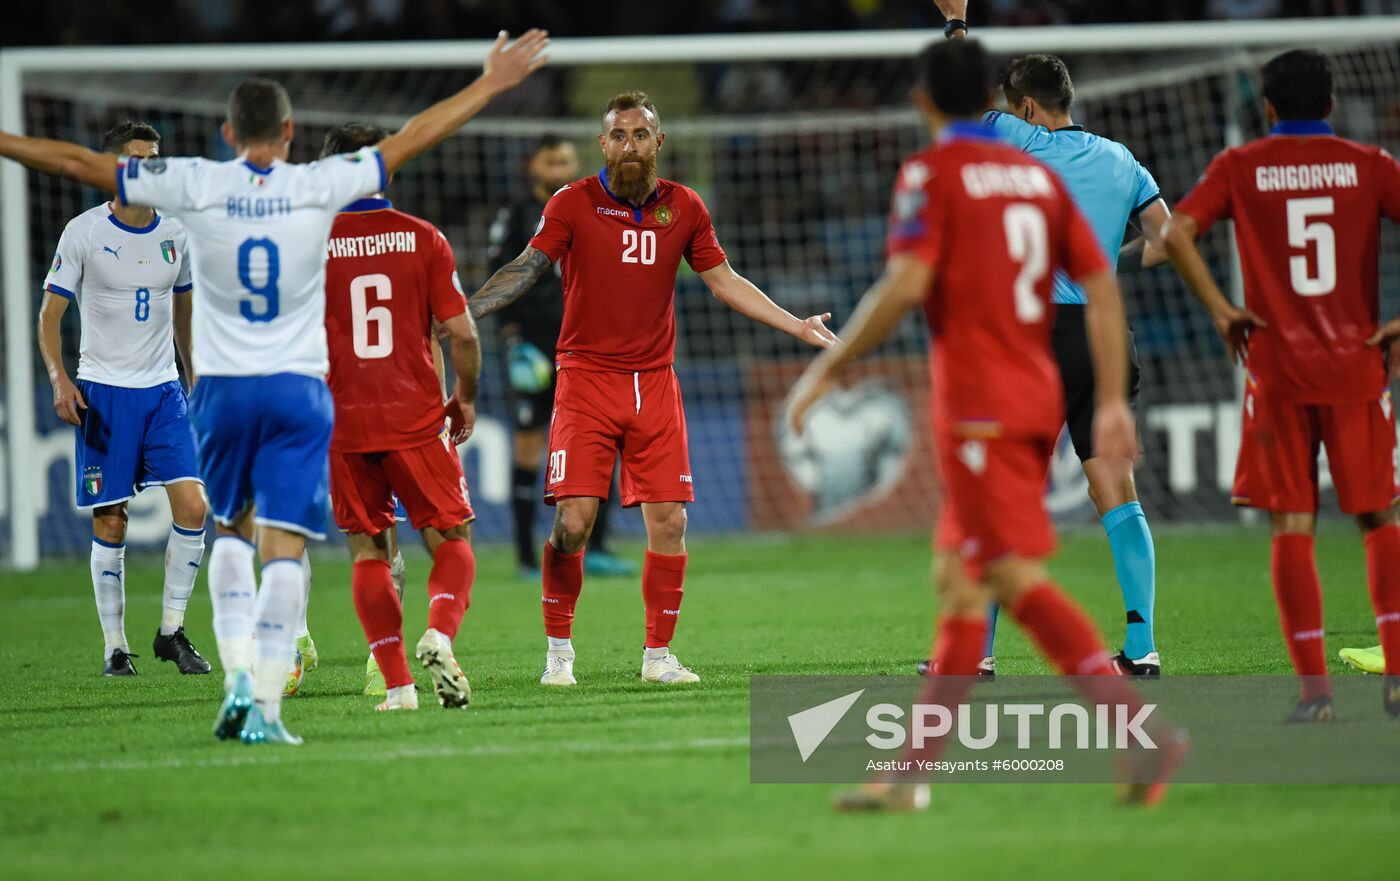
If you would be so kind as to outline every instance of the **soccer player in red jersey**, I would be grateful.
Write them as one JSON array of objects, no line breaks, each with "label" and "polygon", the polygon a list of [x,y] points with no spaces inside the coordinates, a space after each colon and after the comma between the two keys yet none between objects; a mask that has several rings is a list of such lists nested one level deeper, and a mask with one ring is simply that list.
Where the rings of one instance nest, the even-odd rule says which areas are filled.
[{"label": "soccer player in red jersey", "polygon": [[751,318],[821,348],[836,342],[822,321],[830,315],[795,318],[731,268],[700,196],[683,185],[656,177],[656,162],[665,140],[656,108],[643,92],[627,92],[610,99],[599,140],[606,166],[598,175],[566,185],[550,198],[534,239],[515,260],[498,270],[470,301],[476,319],[520,298],[553,263],[561,263],[565,310],[556,354],[557,384],[547,463],[546,501],[557,508],[543,560],[543,610],[549,646],[542,685],[574,685],[571,627],[583,577],[583,551],[601,500],[608,495],[615,458],[622,455],[621,502],[626,507],[641,504],[648,540],[641,579],[647,626],[641,678],[646,682],[693,683],[700,678],[668,652],[680,609],[687,558],[685,544],[686,504],[694,499],[680,389],[672,368],[675,340],[675,281],[683,258],[722,303]]},{"label": "soccer player in red jersey", "polygon": [[[1178,205],[1166,239],[1170,258],[1213,318],[1233,357],[1244,355],[1247,373],[1241,443],[1233,493],[1235,503],[1272,512],[1272,578],[1286,642],[1295,670],[1303,679],[1301,699],[1289,721],[1326,721],[1334,716],[1326,665],[1321,591],[1314,556],[1319,445],[1325,445],[1341,511],[1355,516],[1363,532],[1371,596],[1385,657],[1384,705],[1391,715],[1400,715],[1400,527],[1394,506],[1398,491],[1396,431],[1386,371],[1400,372],[1400,318],[1378,328],[1378,241],[1380,216],[1400,223],[1400,166],[1385,150],[1336,137],[1325,120],[1332,108],[1332,63],[1314,50],[1294,50],[1275,57],[1263,68],[1263,90],[1272,134],[1217,155],[1196,187]],[[1194,241],[1200,234],[1225,217],[1234,219],[1247,309],[1234,307],[1216,285]]]},{"label": "soccer player in red jersey", "polygon": [[[335,422],[330,455],[330,493],[337,526],[348,533],[353,563],[352,588],[355,606],[388,691],[380,710],[417,709],[417,697],[403,642],[401,602],[391,577],[388,531],[393,525],[395,493],[434,560],[428,579],[429,625],[416,647],[416,656],[431,676],[443,707],[465,707],[470,701],[470,687],[451,647],[469,602],[475,567],[469,525],[473,517],[467,487],[455,446],[471,433],[481,361],[477,333],[458,282],[452,250],[442,234],[427,222],[394,209],[382,193],[348,205],[335,219],[328,245],[326,323],[330,362],[328,382],[335,402]],[[336,155],[374,145],[389,134],[378,126],[355,122],[330,132],[322,155]],[[429,346],[437,323],[452,340],[451,361],[456,378],[453,400],[446,408]],[[443,426],[450,410],[456,430],[451,432]]]},{"label": "soccer player in red jersey", "polygon": [[[1095,450],[1130,459],[1137,453],[1134,420],[1127,403],[1126,325],[1117,286],[1098,241],[1057,177],[1037,161],[1002,141],[977,120],[991,100],[991,63],[977,41],[950,40],[930,46],[919,58],[915,98],[937,143],[905,161],[893,192],[886,272],[863,299],[837,345],[817,358],[792,392],[790,419],[798,431],[810,407],[830,389],[843,368],[888,337],[911,308],[922,307],[931,335],[932,425],[945,495],[938,523],[940,618],[933,654],[939,672],[926,680],[920,702],[956,708],[975,680],[987,630],[989,593],[1026,629],[1048,659],[1096,702],[1142,707],[1134,691],[1115,669],[1096,629],[1081,609],[1052,582],[1042,562],[1054,549],[1054,531],[1043,502],[1049,457],[1063,421],[1062,390],[1051,346],[1053,272],[1059,268],[1086,291],[1085,323],[1096,376]],[[1164,729],[1152,735],[1163,748],[1137,757],[1129,779],[1128,800],[1155,802],[1185,748],[1183,735]],[[837,807],[852,810],[912,810],[928,804],[926,783],[885,779],[840,796]],[[916,756],[932,760],[943,743],[937,740]]]}]

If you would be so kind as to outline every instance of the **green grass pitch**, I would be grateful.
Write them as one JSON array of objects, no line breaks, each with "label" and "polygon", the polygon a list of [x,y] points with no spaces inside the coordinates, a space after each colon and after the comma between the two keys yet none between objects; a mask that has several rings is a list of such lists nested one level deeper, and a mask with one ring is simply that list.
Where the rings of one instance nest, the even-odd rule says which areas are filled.
[{"label": "green grass pitch", "polygon": [[[545,691],[536,683],[543,656],[538,587],[516,580],[507,550],[486,547],[458,652],[473,684],[475,703],[467,711],[441,711],[428,691],[418,714],[377,715],[360,694],[365,645],[350,603],[348,563],[329,550],[317,559],[310,617],[322,664],[284,711],[290,727],[308,740],[300,750],[217,744],[208,732],[222,685],[218,674],[186,679],[148,654],[159,613],[158,560],[144,557],[128,564],[128,630],[142,675],[132,680],[101,679],[99,634],[85,561],[47,563],[40,573],[0,577],[0,781],[0,862],[3,878],[326,878],[395,877],[617,879],[1018,878],[1385,878],[1396,866],[1400,788],[1179,786],[1150,813],[1114,808],[1108,786],[948,786],[935,790],[932,810],[917,816],[837,816],[829,809],[830,786],[753,786],[747,780],[747,676],[759,673],[905,674],[927,648],[933,610],[924,537],[822,537],[791,539],[694,539],[677,654],[705,678],[698,688],[643,687],[638,679],[643,619],[637,579],[587,581],[576,627],[578,689]],[[1169,673],[1284,673],[1288,668],[1270,593],[1266,530],[1225,528],[1210,532],[1158,531],[1158,641]],[[1317,544],[1327,597],[1328,648],[1375,644],[1361,546],[1353,531],[1337,525]],[[1112,641],[1121,634],[1121,607],[1105,540],[1088,533],[1066,538],[1053,572],[1091,611]],[[1009,624],[1000,633],[998,669],[1011,674],[1047,671]],[[427,558],[410,556],[407,639],[424,627]],[[216,661],[203,577],[190,610],[189,632],[199,648]]]}]

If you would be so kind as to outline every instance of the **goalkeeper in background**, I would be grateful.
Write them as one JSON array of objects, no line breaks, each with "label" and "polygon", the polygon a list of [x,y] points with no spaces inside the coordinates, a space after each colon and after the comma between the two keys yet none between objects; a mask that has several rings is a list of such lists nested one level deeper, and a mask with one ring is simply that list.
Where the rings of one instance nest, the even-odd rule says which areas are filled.
[{"label": "goalkeeper in background", "polygon": [[[983,121],[1009,143],[1047,165],[1061,177],[1080,211],[1089,221],[1113,267],[1119,272],[1134,272],[1165,262],[1161,230],[1171,214],[1152,176],[1123,145],[1086,131],[1071,118],[1074,88],[1065,64],[1056,56],[1033,54],[1014,59],[1000,83],[1009,110],[987,112]],[[1088,481],[1089,493],[1108,537],[1126,612],[1126,632],[1122,650],[1114,660],[1121,672],[1132,675],[1160,676],[1161,668],[1153,631],[1155,595],[1155,552],[1152,537],[1135,489],[1132,459],[1097,455],[1092,442],[1094,379],[1083,317],[1084,291],[1062,273],[1055,274],[1053,300],[1057,306],[1052,340],[1063,384],[1066,425]],[[966,35],[967,0],[936,0],[947,20],[945,35],[954,39]],[[1129,331],[1130,402],[1135,401],[1139,387],[1139,364]],[[994,606],[981,672],[992,674],[996,615]],[[1131,221],[1141,226],[1142,236],[1124,246],[1124,234]]]},{"label": "goalkeeper in background", "polygon": [[[533,529],[539,497],[539,470],[545,453],[547,428],[553,408],[555,383],[554,354],[562,325],[563,293],[558,267],[542,276],[534,288],[517,301],[500,310],[498,328],[514,426],[512,485],[512,521],[521,576],[539,581],[541,574]],[[539,227],[544,206],[554,192],[577,178],[579,164],[575,146],[557,135],[547,134],[538,141],[529,165],[531,190],[522,198],[500,209],[490,231],[489,264],[493,273],[523,251]],[[606,548],[608,512],[611,506],[605,501],[600,507],[584,561],[587,574],[625,576],[635,573],[635,565],[611,554]],[[619,497],[615,487],[611,497]]]}]

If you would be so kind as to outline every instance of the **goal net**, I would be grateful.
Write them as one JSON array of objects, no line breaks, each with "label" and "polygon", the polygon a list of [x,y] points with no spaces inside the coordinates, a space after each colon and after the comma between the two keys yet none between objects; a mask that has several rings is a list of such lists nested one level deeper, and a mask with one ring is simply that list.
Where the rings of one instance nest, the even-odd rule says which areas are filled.
[{"label": "goal net", "polygon": [[[913,52],[932,34],[558,41],[557,62],[395,178],[389,192],[398,207],[436,223],[454,246],[464,286],[472,290],[487,278],[487,235],[498,208],[527,190],[526,161],[540,135],[555,133],[577,142],[584,175],[597,171],[598,112],[611,93],[640,88],[654,96],[669,135],[658,172],[700,191],[734,267],[799,317],[829,311],[839,328],[881,268],[889,194],[900,159],[928,141],[907,99]],[[677,284],[677,369],[685,395],[697,501],[691,510],[691,529],[731,532],[814,529],[923,531],[930,527],[937,497],[927,426],[926,332],[914,317],[814,412],[808,435],[796,438],[783,426],[781,401],[812,354],[794,341],[725,309],[684,266]],[[1215,152],[1266,132],[1257,70],[1278,49],[1306,42],[1331,51],[1339,74],[1334,122],[1342,135],[1400,150],[1400,19],[1381,19],[1369,27],[1308,25],[1304,31],[1198,26],[997,31],[983,34],[1000,55],[1049,50],[1065,56],[1076,84],[1075,122],[1127,145],[1156,178],[1169,204],[1183,197]],[[146,120],[161,130],[164,154],[231,158],[219,135],[225,97],[238,80],[253,73],[281,80],[293,96],[297,132],[292,159],[313,159],[327,128],[358,118],[391,126],[469,81],[476,71],[449,60],[444,45],[265,47],[243,54],[233,47],[165,50],[55,50],[5,55],[24,132],[96,145],[108,126],[125,118]],[[1137,477],[1144,506],[1155,520],[1192,522],[1230,517],[1229,490],[1239,432],[1237,378],[1211,328],[1168,266],[1121,278],[1144,372],[1140,416],[1145,452]],[[18,562],[85,549],[90,526],[73,508],[72,431],[56,418],[31,334],[43,276],[65,222],[103,198],[93,190],[38,175],[9,173],[4,201],[21,181],[28,211],[5,215],[6,310],[9,377],[5,417],[10,472],[0,496],[0,549]],[[483,323],[486,365],[477,433],[463,450],[482,540],[508,536],[512,429],[494,323]],[[1078,461],[1062,437],[1047,494],[1062,523],[1093,519]],[[132,543],[162,540],[169,517],[159,492],[147,492],[132,503]],[[1383,311],[1393,312],[1400,278],[1396,231],[1387,228],[1382,250]],[[1227,223],[1204,239],[1205,252],[1218,278],[1237,279]],[[76,357],[77,318],[64,326],[71,369]],[[638,517],[622,517],[623,529],[639,529]]]}]

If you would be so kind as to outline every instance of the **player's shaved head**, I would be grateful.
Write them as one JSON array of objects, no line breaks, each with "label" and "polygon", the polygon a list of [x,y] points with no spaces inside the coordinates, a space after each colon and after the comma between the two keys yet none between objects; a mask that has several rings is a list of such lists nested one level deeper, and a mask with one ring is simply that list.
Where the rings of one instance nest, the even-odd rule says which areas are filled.
[{"label": "player's shaved head", "polygon": [[1022,103],[1025,98],[1031,98],[1047,111],[1056,114],[1068,114],[1074,98],[1074,87],[1066,65],[1058,56],[1044,54],[1030,54],[1015,59],[1006,70],[1001,79],[1001,87],[1011,108],[1015,111]]},{"label": "player's shaved head", "polygon": [[292,118],[292,105],[287,92],[281,84],[269,79],[249,79],[238,84],[229,97],[227,107],[227,120],[232,130],[233,138],[240,144],[257,144],[274,143],[282,140],[284,124]]},{"label": "player's shaved head", "polygon": [[359,121],[355,121],[331,130],[327,133],[320,156],[324,158],[331,156],[356,152],[366,147],[374,146],[389,136],[390,132],[385,128],[374,123]]},{"label": "player's shaved head", "polygon": [[1313,49],[1299,49],[1286,52],[1271,59],[1263,68],[1263,93],[1280,120],[1312,120],[1326,118],[1331,112],[1334,80],[1333,66],[1327,54]]},{"label": "player's shaved head", "polygon": [[119,156],[126,155],[128,146],[134,141],[141,141],[159,145],[161,137],[158,131],[151,125],[142,121],[126,120],[116,125],[105,134],[102,141],[102,151]]},{"label": "player's shaved head", "polygon": [[611,126],[611,121],[618,112],[636,109],[644,111],[653,129],[660,130],[659,114],[655,106],[647,94],[641,91],[629,91],[615,95],[608,101],[603,116],[603,127],[605,131]]},{"label": "player's shaved head", "polygon": [[925,47],[917,59],[917,88],[926,94],[938,111],[949,117],[962,118],[975,117],[987,108],[992,76],[990,61],[983,46],[977,40],[940,40]]}]

